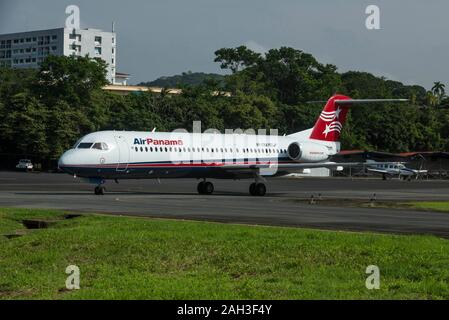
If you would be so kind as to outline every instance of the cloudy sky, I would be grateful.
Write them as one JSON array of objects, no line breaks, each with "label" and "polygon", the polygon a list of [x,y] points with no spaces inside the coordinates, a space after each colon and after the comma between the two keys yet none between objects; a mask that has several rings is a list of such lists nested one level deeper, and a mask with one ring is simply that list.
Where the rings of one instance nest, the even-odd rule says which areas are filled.
[{"label": "cloudy sky", "polygon": [[[132,73],[132,83],[154,79],[160,76],[178,74],[185,71],[221,72],[217,64],[213,62],[215,49],[226,47],[232,47],[244,44],[258,51],[284,46],[291,46],[313,54],[322,62],[336,64],[340,71],[353,70],[367,71],[410,84],[420,84],[429,89],[434,81],[441,81],[449,85],[449,1],[442,0],[270,0],[65,0],[0,0],[0,34],[65,26],[65,7],[70,4],[79,5],[81,13],[81,28],[92,27],[110,31],[112,21],[115,21],[118,40],[118,71]],[[381,30],[369,30],[365,28],[366,7],[372,4],[379,6]]]}]

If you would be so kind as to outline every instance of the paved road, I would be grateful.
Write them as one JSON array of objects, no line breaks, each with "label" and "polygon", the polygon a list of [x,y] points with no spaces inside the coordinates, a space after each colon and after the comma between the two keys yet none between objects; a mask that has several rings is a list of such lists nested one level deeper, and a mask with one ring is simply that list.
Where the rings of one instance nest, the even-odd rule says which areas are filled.
[{"label": "paved road", "polygon": [[313,178],[297,179],[283,178],[271,179],[267,182],[268,192],[267,197],[252,197],[248,195],[249,180],[238,181],[214,180],[216,194],[209,196],[196,194],[196,180],[163,180],[161,184],[151,180],[122,181],[118,184],[111,182],[107,184],[107,194],[103,196],[93,196],[93,186],[65,174],[60,174],[0,172],[0,207],[52,208],[91,212],[101,212],[128,215],[137,215],[167,218],[176,218],[238,223],[309,227],[327,229],[403,233],[433,234],[449,238],[449,214],[406,210],[362,208],[355,208],[333,205],[311,205],[297,199],[307,199],[314,194],[316,198],[320,192],[323,199],[368,199],[375,193],[378,200],[449,200],[449,181],[418,181],[406,182],[397,180],[383,181],[379,179]]}]

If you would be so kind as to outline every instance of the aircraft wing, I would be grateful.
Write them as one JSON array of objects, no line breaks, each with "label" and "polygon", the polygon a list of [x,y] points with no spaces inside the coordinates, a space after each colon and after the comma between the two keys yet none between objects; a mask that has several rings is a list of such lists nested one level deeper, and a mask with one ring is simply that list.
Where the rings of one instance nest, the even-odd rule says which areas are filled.
[{"label": "aircraft wing", "polygon": [[364,163],[353,162],[345,163],[329,162],[311,163],[279,163],[273,162],[269,163],[249,164],[224,164],[221,168],[228,170],[261,169],[269,169],[269,168],[273,169],[278,168],[284,170],[306,169],[319,168],[323,168],[334,169],[338,167],[342,167],[357,166],[363,165]]},{"label": "aircraft wing", "polygon": [[263,176],[267,176],[284,175],[290,173],[304,173],[304,169],[322,168],[337,169],[344,167],[355,166],[363,164],[354,162],[346,163],[327,162],[315,163],[279,163],[273,162],[271,163],[245,164],[226,164],[220,165],[218,169],[227,174],[233,175],[235,177],[250,177],[255,174],[259,174]]},{"label": "aircraft wing", "polygon": [[389,172],[385,170],[379,169],[367,168],[368,171],[376,173],[385,174],[389,174]]},{"label": "aircraft wing", "polygon": [[419,174],[424,173],[428,173],[428,170],[415,170],[415,172]]}]

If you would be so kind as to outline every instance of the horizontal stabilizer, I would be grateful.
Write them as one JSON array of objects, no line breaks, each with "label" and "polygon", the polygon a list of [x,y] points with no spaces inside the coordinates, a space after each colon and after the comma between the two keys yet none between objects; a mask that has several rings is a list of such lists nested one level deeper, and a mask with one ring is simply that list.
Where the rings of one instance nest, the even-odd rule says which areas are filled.
[{"label": "horizontal stabilizer", "polygon": [[335,100],[335,103],[339,105],[351,105],[369,103],[378,103],[397,102],[407,102],[410,100],[406,99],[351,99],[349,100]]},{"label": "horizontal stabilizer", "polygon": [[[399,102],[407,102],[410,100],[408,99],[350,99],[348,100],[334,100],[334,104],[345,105],[363,104],[366,103],[378,103]],[[309,104],[320,104],[328,102],[326,101],[310,101],[306,103]]]}]

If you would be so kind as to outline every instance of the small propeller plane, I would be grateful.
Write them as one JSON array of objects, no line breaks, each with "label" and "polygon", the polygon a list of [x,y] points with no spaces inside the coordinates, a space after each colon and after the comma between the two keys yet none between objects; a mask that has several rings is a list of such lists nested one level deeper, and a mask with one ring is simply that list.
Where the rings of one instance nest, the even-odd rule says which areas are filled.
[{"label": "small propeller plane", "polygon": [[382,175],[383,180],[385,180],[389,177],[397,176],[406,180],[411,180],[414,176],[416,179],[420,176],[418,175],[427,173],[427,170],[419,170],[415,169],[407,168],[403,162],[376,163],[376,162],[369,160],[367,162],[367,171]]}]

